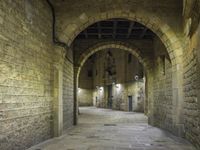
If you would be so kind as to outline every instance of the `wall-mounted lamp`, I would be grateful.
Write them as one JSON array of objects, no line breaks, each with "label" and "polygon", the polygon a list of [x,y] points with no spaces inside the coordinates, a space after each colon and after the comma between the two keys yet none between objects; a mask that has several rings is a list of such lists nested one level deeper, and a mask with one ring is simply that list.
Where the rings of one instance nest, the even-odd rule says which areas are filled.
[{"label": "wall-mounted lamp", "polygon": [[140,78],[139,77],[138,75],[134,75],[136,76],[134,77],[136,81]]},{"label": "wall-mounted lamp", "polygon": [[115,87],[118,88],[120,87],[120,84],[116,84]]},{"label": "wall-mounted lamp", "polygon": [[100,87],[99,90],[102,91],[103,89],[103,87]]}]

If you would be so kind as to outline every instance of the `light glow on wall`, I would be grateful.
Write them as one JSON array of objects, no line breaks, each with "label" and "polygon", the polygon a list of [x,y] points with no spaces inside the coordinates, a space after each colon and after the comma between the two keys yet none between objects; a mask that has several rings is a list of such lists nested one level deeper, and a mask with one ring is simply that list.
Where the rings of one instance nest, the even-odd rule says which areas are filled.
[{"label": "light glow on wall", "polygon": [[105,89],[102,87],[100,87],[99,90],[102,91]]},{"label": "light glow on wall", "polygon": [[121,88],[121,84],[116,84],[115,87],[117,88]]},{"label": "light glow on wall", "polygon": [[115,87],[116,87],[116,91],[119,92],[121,91],[121,84],[116,84]]}]

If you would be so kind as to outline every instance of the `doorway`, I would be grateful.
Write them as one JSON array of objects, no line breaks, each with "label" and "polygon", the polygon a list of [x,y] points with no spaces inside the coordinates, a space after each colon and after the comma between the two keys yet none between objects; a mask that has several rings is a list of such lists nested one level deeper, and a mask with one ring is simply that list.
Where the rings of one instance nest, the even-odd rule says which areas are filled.
[{"label": "doorway", "polygon": [[132,96],[128,96],[128,100],[129,106],[128,104],[129,108],[129,111],[133,111],[133,106],[132,108],[133,105]]},{"label": "doorway", "polygon": [[108,85],[108,108],[112,109],[112,85]]}]

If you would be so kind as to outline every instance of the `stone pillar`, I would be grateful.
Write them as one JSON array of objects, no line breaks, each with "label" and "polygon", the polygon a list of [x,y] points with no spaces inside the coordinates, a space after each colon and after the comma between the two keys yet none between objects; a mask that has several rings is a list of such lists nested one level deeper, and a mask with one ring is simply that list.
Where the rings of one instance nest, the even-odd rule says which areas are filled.
[{"label": "stone pillar", "polygon": [[183,120],[184,122],[183,115],[183,101],[184,103],[183,96],[183,68],[181,64],[175,65],[176,69],[173,69],[172,76],[172,80],[173,96],[172,100],[173,104],[173,110],[172,114],[173,120],[173,133],[179,136],[184,136],[184,125]]},{"label": "stone pillar", "polygon": [[63,131],[63,68],[65,56],[65,51],[60,49],[60,55],[55,56],[54,71],[54,95],[53,112],[53,119],[54,133],[54,137],[61,136]]},{"label": "stone pillar", "polygon": [[[198,76],[197,83],[197,100],[198,106],[199,116],[198,120],[199,118],[199,125],[198,123],[200,129],[200,77],[199,79],[200,75],[200,49],[197,49],[197,78]],[[200,47],[200,44],[197,46]]]},{"label": "stone pillar", "polygon": [[147,107],[149,107],[148,100],[148,76],[146,72],[145,73],[145,93],[144,106],[144,114],[147,115],[148,115],[149,108]]},{"label": "stone pillar", "polygon": [[74,125],[77,125],[78,123],[78,112],[79,114],[78,110],[79,112],[78,107],[79,109],[78,102],[78,94],[77,96],[78,88],[78,84],[79,70],[79,66],[74,66]]},{"label": "stone pillar", "polygon": [[153,93],[153,70],[149,70],[147,71],[146,72],[146,81],[145,88],[146,86],[145,93],[146,91],[145,100],[145,114],[147,114],[148,118],[148,123],[152,125],[154,125],[154,108]]}]

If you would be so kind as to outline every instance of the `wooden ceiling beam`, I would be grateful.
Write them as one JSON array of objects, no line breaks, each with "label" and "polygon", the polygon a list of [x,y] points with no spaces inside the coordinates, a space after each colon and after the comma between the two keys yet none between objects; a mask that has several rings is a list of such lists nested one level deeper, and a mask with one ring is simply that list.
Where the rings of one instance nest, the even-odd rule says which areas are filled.
[{"label": "wooden ceiling beam", "polygon": [[88,39],[88,35],[87,30],[84,30],[84,34],[86,39]]},{"label": "wooden ceiling beam", "polygon": [[148,28],[144,28],[144,29],[141,34],[139,38],[142,39],[144,36]]},{"label": "wooden ceiling beam", "polygon": [[117,26],[117,21],[113,21],[113,35],[112,35],[114,39],[116,38],[116,34]]},{"label": "wooden ceiling beam", "polygon": [[131,34],[133,28],[135,24],[135,22],[131,22],[128,29],[128,33],[126,37],[127,38],[129,38]]},{"label": "wooden ceiling beam", "polygon": [[98,33],[98,37],[100,40],[102,36],[101,35],[101,26],[99,21],[97,24]]}]

